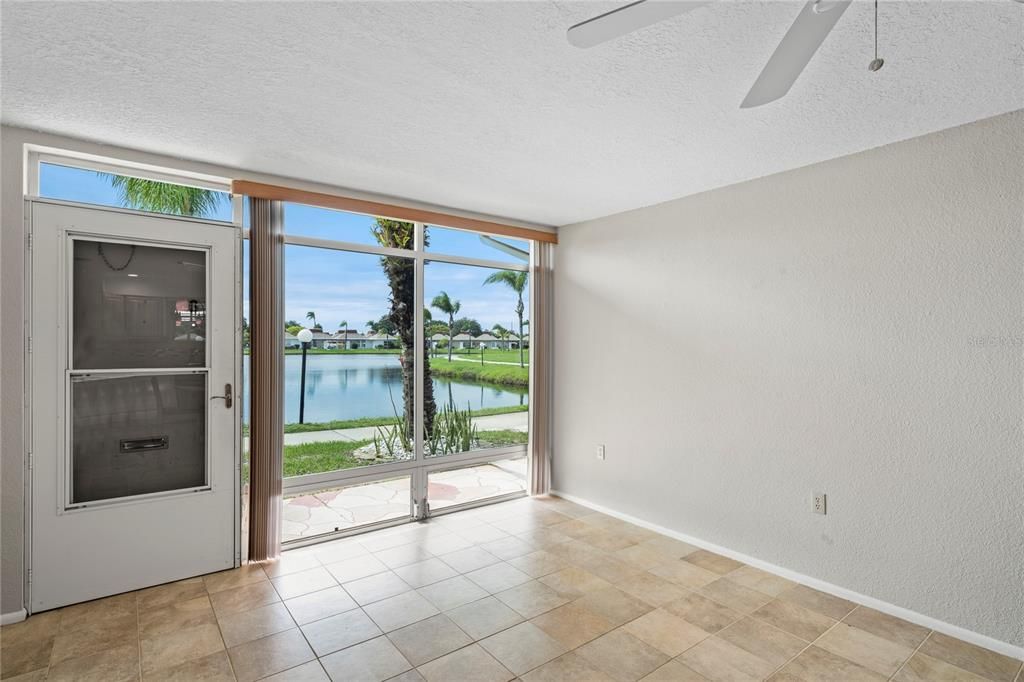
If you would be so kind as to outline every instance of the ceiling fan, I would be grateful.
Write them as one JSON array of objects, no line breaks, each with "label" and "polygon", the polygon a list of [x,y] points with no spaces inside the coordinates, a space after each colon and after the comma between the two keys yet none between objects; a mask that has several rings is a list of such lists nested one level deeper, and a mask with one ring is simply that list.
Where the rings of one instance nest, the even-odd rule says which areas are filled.
[{"label": "ceiling fan", "polygon": [[[808,0],[765,66],[740,106],[744,108],[756,107],[779,99],[787,93],[853,0]],[[581,48],[589,48],[609,40],[712,3],[708,0],[677,0],[671,1],[639,0],[632,3],[574,25],[567,30],[568,43]],[[869,68],[876,72],[884,63],[877,55],[877,4],[876,0],[876,55]]]}]

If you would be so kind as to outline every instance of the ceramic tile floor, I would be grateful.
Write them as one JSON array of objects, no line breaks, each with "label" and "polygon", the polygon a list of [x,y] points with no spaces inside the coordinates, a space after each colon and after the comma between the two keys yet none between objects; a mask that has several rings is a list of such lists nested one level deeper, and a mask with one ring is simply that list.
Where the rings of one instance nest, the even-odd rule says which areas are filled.
[{"label": "ceramic tile floor", "polygon": [[523,499],[285,553],[280,561],[205,576],[44,613],[0,630],[2,677],[20,680],[346,680],[425,680],[431,682],[663,680],[676,681],[773,679],[779,682],[830,680],[967,681],[1022,682],[1021,662],[837,598],[555,498]]}]

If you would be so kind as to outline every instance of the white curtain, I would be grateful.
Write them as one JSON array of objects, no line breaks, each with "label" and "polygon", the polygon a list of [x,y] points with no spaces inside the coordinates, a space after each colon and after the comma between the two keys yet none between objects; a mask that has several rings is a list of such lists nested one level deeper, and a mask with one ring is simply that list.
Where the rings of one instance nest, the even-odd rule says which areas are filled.
[{"label": "white curtain", "polygon": [[553,274],[554,244],[534,241],[533,256],[531,266],[531,284],[533,303],[532,317],[530,321],[530,370],[532,374],[532,392],[530,396],[531,414],[529,449],[531,479],[530,484],[530,495],[537,495],[549,493],[551,478],[553,382],[552,369],[553,345]]}]

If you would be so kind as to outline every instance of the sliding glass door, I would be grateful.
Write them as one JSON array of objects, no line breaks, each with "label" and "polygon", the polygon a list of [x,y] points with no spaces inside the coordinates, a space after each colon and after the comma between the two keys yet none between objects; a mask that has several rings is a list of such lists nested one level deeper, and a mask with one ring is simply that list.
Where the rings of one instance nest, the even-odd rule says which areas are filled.
[{"label": "sliding glass door", "polygon": [[529,418],[529,243],[418,223],[410,223],[295,204],[285,204],[284,297],[284,487],[283,542],[299,543],[401,522],[460,507],[524,494],[527,488],[526,453]]}]

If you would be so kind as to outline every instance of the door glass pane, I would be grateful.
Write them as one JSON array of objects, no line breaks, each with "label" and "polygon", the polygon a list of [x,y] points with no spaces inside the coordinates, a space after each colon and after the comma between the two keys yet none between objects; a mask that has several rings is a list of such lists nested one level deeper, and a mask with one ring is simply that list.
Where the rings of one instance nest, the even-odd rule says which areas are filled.
[{"label": "door glass pane", "polygon": [[71,459],[73,504],[202,486],[206,485],[206,375],[201,373],[127,376],[91,375],[76,376],[72,380],[72,436]]},{"label": "door glass pane", "polygon": [[431,314],[425,330],[428,352],[424,368],[424,384],[432,387],[437,411],[432,415],[425,415],[425,455],[430,457],[491,448],[525,445],[528,430],[529,342],[529,278],[526,272],[427,261],[424,274],[424,305]]},{"label": "door glass pane", "polygon": [[202,251],[75,239],[73,246],[73,369],[108,369],[202,367],[206,365],[206,253]]},{"label": "door glass pane", "polygon": [[437,511],[446,507],[517,493],[526,493],[526,473],[527,461],[525,455],[513,458],[472,465],[461,468],[430,472],[428,476],[428,501],[431,511]]},{"label": "door glass pane", "polygon": [[406,475],[376,481],[345,486],[332,486],[322,490],[286,495],[283,504],[282,542],[293,541],[336,532],[371,524],[410,516],[411,477]]}]

